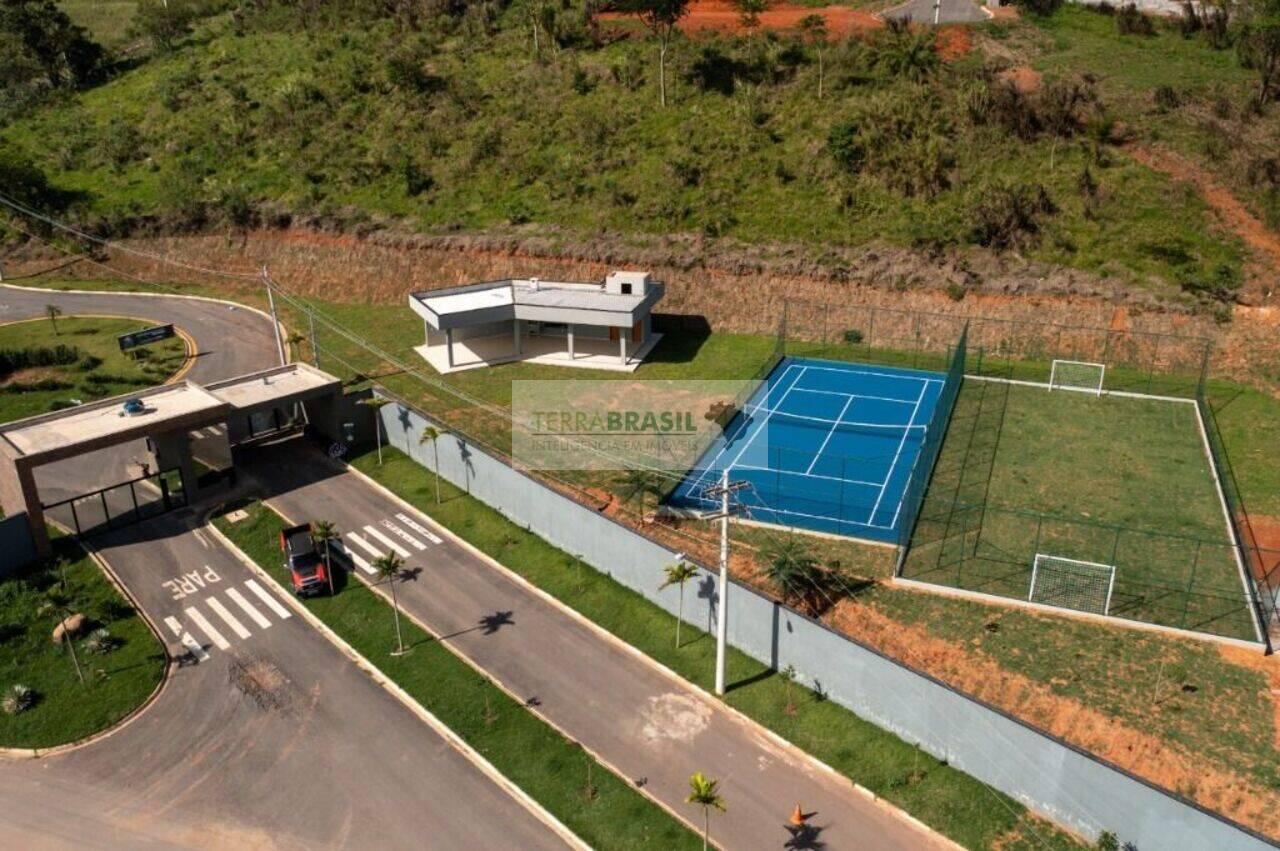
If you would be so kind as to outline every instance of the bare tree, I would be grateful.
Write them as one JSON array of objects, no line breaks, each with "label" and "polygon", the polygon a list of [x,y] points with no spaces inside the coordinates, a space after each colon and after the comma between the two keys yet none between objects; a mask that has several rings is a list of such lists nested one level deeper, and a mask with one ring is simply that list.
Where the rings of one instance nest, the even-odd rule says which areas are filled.
[{"label": "bare tree", "polygon": [[665,67],[671,38],[679,21],[687,14],[690,0],[620,0],[616,8],[621,12],[636,15],[640,20],[659,40],[659,69],[660,103],[664,108],[667,104],[667,97]]}]

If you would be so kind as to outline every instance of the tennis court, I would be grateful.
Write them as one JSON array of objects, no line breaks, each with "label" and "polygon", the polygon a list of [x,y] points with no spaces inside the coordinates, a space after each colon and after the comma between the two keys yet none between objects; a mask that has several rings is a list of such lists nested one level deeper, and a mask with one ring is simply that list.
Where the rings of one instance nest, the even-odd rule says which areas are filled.
[{"label": "tennis court", "polygon": [[670,496],[669,505],[700,510],[715,510],[719,498],[705,494],[706,487],[717,485],[726,468],[731,480],[749,483],[734,496],[744,519],[897,544],[905,521],[902,503],[948,376],[919,370],[810,359],[789,358],[782,360]]}]

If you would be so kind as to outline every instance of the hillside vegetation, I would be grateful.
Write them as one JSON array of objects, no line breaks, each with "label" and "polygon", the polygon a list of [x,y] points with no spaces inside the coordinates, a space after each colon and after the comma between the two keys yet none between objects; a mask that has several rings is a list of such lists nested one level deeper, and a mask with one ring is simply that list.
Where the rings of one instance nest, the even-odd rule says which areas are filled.
[{"label": "hillside vegetation", "polygon": [[[668,61],[669,106],[659,106],[656,43],[632,20],[595,20],[577,1],[429,3],[435,14],[397,19],[374,4],[212,3],[133,67],[113,66],[111,81],[50,99],[0,130],[0,162],[35,167],[55,189],[32,198],[117,234],[153,218],[166,229],[240,228],[305,215],[331,216],[354,229],[371,217],[426,232],[512,228],[555,234],[690,232],[754,242],[807,244],[816,258],[826,245],[899,245],[930,251],[978,246],[1080,268],[1103,278],[1211,305],[1232,299],[1244,279],[1243,247],[1219,229],[1195,192],[1131,160],[1119,147],[1136,133],[1191,149],[1227,145],[1236,121],[1263,135],[1276,121],[1245,106],[1256,96],[1256,74],[1204,38],[1163,28],[1152,34],[1123,33],[1111,16],[1065,7],[1049,17],[979,26],[975,52],[943,62],[931,35],[890,27],[838,43],[821,32],[675,37]],[[1242,190],[1260,211],[1268,204],[1266,156],[1254,156],[1259,186]],[[1018,88],[1004,71],[1026,61],[1046,72],[1037,86]]]}]

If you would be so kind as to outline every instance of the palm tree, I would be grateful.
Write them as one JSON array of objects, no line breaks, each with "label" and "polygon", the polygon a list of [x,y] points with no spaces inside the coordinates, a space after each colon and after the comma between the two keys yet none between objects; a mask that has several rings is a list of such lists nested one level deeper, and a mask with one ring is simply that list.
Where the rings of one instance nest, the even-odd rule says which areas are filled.
[{"label": "palm tree", "polygon": [[435,480],[437,503],[441,503],[440,480],[438,450],[437,440],[441,435],[440,431],[432,425],[426,425],[422,431],[419,440],[419,444],[430,443],[433,449]]},{"label": "palm tree", "polygon": [[301,345],[308,340],[304,335],[295,331],[289,334],[285,341],[291,353],[296,346],[301,353]]},{"label": "palm tree", "polygon": [[388,583],[391,589],[398,647],[392,655],[401,655],[405,653],[399,619],[398,602],[395,583],[403,568],[403,562],[397,554],[389,552],[372,561],[372,566],[382,582]]},{"label": "palm tree", "polygon": [[664,572],[665,579],[660,586],[659,591],[675,584],[679,589],[679,596],[678,613],[676,625],[676,649],[680,648],[680,633],[683,616],[683,601],[684,587],[686,582],[697,575],[697,569],[691,564],[682,560],[665,567]]},{"label": "palm tree", "polygon": [[656,497],[661,495],[662,489],[657,475],[653,471],[645,469],[631,469],[626,471],[621,488],[621,497],[624,503],[638,502],[641,521],[644,521],[646,497],[651,494]]},{"label": "palm tree", "polygon": [[316,521],[312,527],[312,540],[323,544],[324,552],[324,560],[331,598],[334,595],[334,584],[330,548],[331,542],[339,538],[335,524],[329,521]]},{"label": "palm tree", "polygon": [[59,306],[52,304],[46,304],[45,309],[45,316],[51,321],[56,337],[59,333],[57,323],[57,318],[63,314],[63,310]]},{"label": "palm tree", "polygon": [[74,637],[70,633],[69,622],[74,613],[71,608],[71,600],[67,595],[55,591],[48,594],[49,601],[61,616],[61,623],[63,630],[62,638],[69,650],[79,682],[84,683],[84,677],[76,654]]},{"label": "palm tree", "polygon": [[762,554],[766,560],[764,575],[784,599],[797,599],[811,609],[815,608],[814,595],[824,591],[826,575],[819,565],[817,559],[805,544],[792,535],[778,540],[771,541],[762,548]]},{"label": "palm tree", "polygon": [[722,812],[726,811],[724,801],[718,790],[718,781],[709,778],[700,772],[695,772],[689,779],[690,793],[686,798],[686,802],[701,806],[704,814],[704,851],[709,847],[709,823],[711,810],[715,809]]},{"label": "palm tree", "polygon": [[364,405],[373,409],[375,424],[375,432],[377,444],[377,449],[378,465],[382,466],[381,435],[381,423],[380,410],[391,400],[374,396],[359,400],[359,404]]}]

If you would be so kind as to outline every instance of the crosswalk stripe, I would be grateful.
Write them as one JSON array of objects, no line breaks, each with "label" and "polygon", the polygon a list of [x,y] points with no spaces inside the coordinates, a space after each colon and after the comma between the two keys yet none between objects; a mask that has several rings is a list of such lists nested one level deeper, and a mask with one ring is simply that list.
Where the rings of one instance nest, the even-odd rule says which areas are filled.
[{"label": "crosswalk stripe", "polygon": [[195,608],[188,607],[183,610],[187,616],[219,649],[226,650],[230,648],[230,644],[220,632]]},{"label": "crosswalk stripe", "polygon": [[179,621],[175,618],[171,616],[166,616],[164,619],[165,622],[176,636],[181,636],[183,629]]},{"label": "crosswalk stripe", "polygon": [[383,553],[372,546],[355,533],[347,533],[346,537],[376,558],[382,557]]},{"label": "crosswalk stripe", "polygon": [[188,633],[184,632],[181,636],[180,640],[184,647],[200,662],[207,661],[210,657],[201,645]]},{"label": "crosswalk stripe", "polygon": [[215,597],[211,597],[206,600],[208,605],[236,634],[241,639],[247,639],[251,634],[235,616]]},{"label": "crosswalk stripe", "polygon": [[228,588],[226,592],[228,597],[232,599],[245,613],[249,617],[261,628],[269,628],[273,623],[268,619],[256,608],[235,588]]},{"label": "crosswalk stripe", "polygon": [[419,524],[409,517],[402,513],[396,513],[396,518],[412,529],[425,537],[433,544],[442,544],[442,539],[435,535],[430,530]]},{"label": "crosswalk stripe", "polygon": [[409,551],[375,528],[371,525],[367,525],[362,528],[368,535],[380,541],[387,546],[393,551],[403,558],[408,558],[410,555]]},{"label": "crosswalk stripe", "polygon": [[415,548],[420,551],[426,550],[427,546],[388,520],[384,519],[381,522],[384,527],[401,539],[405,541]]},{"label": "crosswalk stripe", "polygon": [[291,613],[273,596],[259,585],[256,580],[250,579],[244,583],[258,598],[282,620],[291,617]]},{"label": "crosswalk stripe", "polygon": [[363,571],[372,575],[377,572],[372,567],[367,560],[344,545],[340,542],[337,542],[338,547],[350,558],[355,565]]}]

